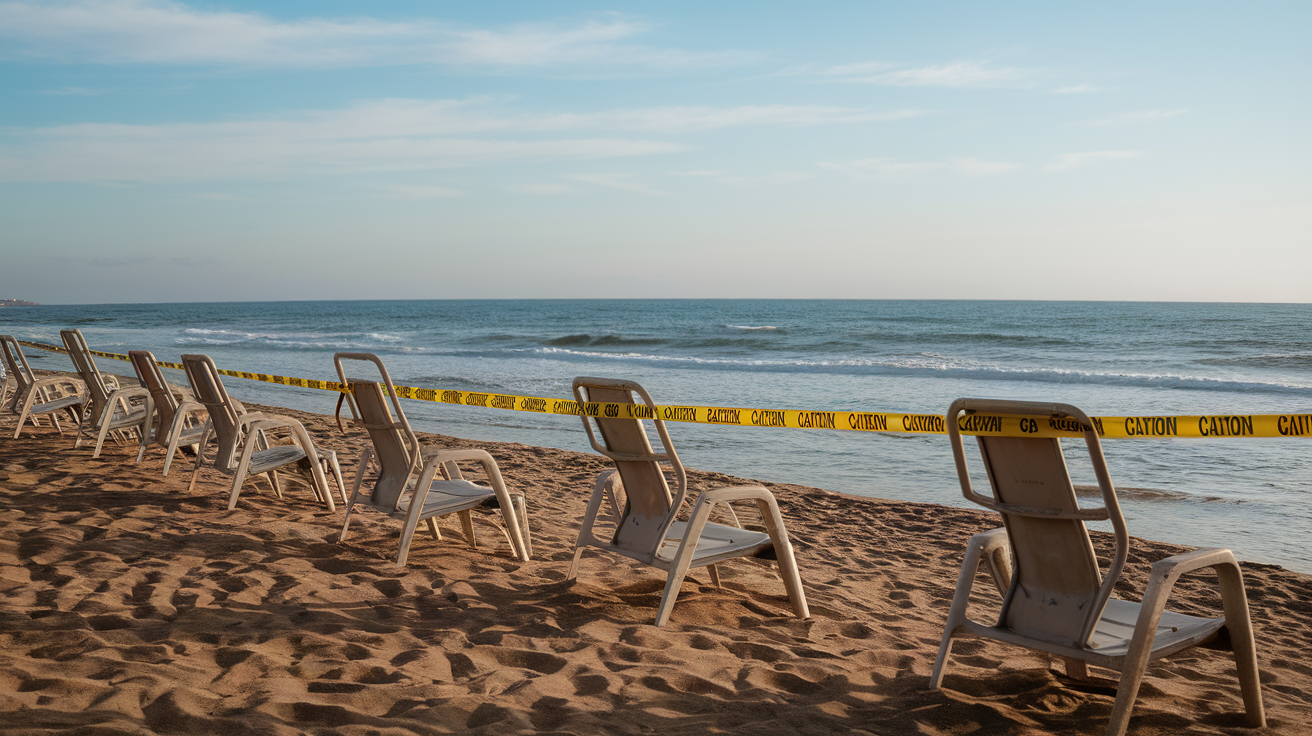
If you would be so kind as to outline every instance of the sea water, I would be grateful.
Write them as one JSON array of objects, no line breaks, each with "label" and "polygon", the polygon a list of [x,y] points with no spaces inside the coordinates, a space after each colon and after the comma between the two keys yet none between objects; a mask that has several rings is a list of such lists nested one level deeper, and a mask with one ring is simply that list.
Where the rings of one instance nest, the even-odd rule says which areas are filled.
[{"label": "sea water", "polygon": [[[952,400],[965,396],[1067,402],[1093,415],[1312,413],[1312,305],[1263,304],[952,301],[670,300],[450,301],[433,300],[45,306],[0,309],[0,332],[58,345],[60,328],[80,327],[92,349],[121,353],[148,348],[161,360],[176,361],[182,352],[209,353],[221,368],[332,380],[332,353],[365,350],[382,356],[397,384],[567,398],[575,375],[631,378],[645,385],[658,403],[769,408],[943,413]],[[1312,438],[1106,440],[1103,447],[1132,535],[1190,545],[1231,547],[1242,558],[1312,573]],[[670,424],[670,431],[685,465],[761,480],[802,484],[864,496],[968,506],[962,498],[946,436]],[[407,401],[406,411],[418,431],[589,451],[579,418]],[[226,378],[229,392],[241,399],[331,414],[337,394]],[[1081,441],[1064,440],[1076,484],[1095,484]],[[69,369],[65,357],[28,349],[34,367]],[[102,369],[131,376],[129,364],[101,359]]]}]

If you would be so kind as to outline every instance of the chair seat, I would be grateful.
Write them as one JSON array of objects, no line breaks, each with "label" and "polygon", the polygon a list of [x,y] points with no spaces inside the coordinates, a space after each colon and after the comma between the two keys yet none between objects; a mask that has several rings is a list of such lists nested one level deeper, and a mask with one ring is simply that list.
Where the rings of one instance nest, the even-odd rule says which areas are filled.
[{"label": "chair seat", "polygon": [[252,453],[248,471],[249,475],[258,475],[298,461],[306,457],[305,453],[301,448],[294,446],[275,446],[264,450],[256,451]]},{"label": "chair seat", "polygon": [[[420,520],[474,508],[482,505],[490,499],[495,499],[495,492],[490,488],[478,485],[466,480],[439,480],[432,482],[419,515]],[[401,500],[399,507],[388,515],[403,520],[408,516],[413,496],[408,496]],[[511,493],[512,496],[523,496],[518,493]]]},{"label": "chair seat", "polygon": [[[178,446],[184,446],[193,445],[199,443],[205,432],[205,425],[196,425],[196,426],[185,428],[179,433],[178,442]],[[167,436],[159,438],[161,446],[167,446],[168,442]]]},{"label": "chair seat", "polygon": [[53,413],[68,407],[83,405],[84,401],[82,397],[75,395],[65,397],[40,404],[33,405],[28,414],[35,415]]},{"label": "chair seat", "polygon": [[143,407],[133,411],[128,414],[116,413],[114,417],[110,421],[108,429],[113,430],[129,426],[135,426],[143,424],[146,419],[146,409]]},{"label": "chair seat", "polygon": [[[751,555],[755,552],[772,546],[772,542],[768,534],[746,530],[731,526],[712,523],[706,523],[693,554],[691,565],[695,567],[710,564],[720,560]],[[674,558],[686,532],[687,522],[675,520],[669,528],[665,539],[656,553],[656,559],[665,562],[671,562]]]},{"label": "chair seat", "polygon": [[[1213,637],[1225,623],[1225,618],[1202,618],[1165,610],[1162,614],[1153,639],[1152,654],[1153,658],[1167,655]],[[1090,641],[1092,652],[1108,657],[1123,657],[1127,654],[1141,607],[1140,603],[1114,599],[1107,599],[1107,604]]]}]

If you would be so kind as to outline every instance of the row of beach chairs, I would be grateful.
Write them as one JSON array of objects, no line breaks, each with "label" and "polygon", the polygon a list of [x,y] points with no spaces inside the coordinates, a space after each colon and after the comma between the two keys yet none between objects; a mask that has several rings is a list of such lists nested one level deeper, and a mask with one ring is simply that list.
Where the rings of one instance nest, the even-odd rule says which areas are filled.
[{"label": "row of beach chairs", "polygon": [[[954,639],[967,634],[1048,652],[1062,660],[1071,678],[1089,679],[1088,664],[1121,672],[1108,734],[1123,734],[1148,663],[1216,638],[1227,629],[1250,726],[1265,726],[1254,638],[1240,569],[1230,549],[1201,549],[1155,562],[1141,603],[1113,596],[1128,558],[1128,533],[1093,424],[1080,409],[1066,404],[960,399],[948,409],[947,428],[964,498],[1001,514],[1003,527],[970,538],[929,686],[939,688]],[[149,351],[128,353],[141,386],[121,387],[113,377],[100,373],[79,330],[60,333],[81,381],[65,377],[35,378],[15,338],[0,335],[0,352],[9,375],[0,406],[19,417],[14,436],[43,416],[62,434],[61,417],[77,425],[76,448],[85,430],[96,438],[95,457],[107,439],[139,441],[138,463],[152,444],[164,451],[164,476],[179,448],[190,448],[196,457],[189,490],[204,466],[232,476],[228,507],[234,509],[247,478],[263,475],[282,498],[278,470],[299,470],[319,503],[337,508],[327,480],[331,476],[346,510],[339,541],[346,539],[354,512],[367,507],[403,522],[396,564],[403,567],[420,522],[440,541],[437,519],[455,514],[467,541],[476,547],[475,518],[493,523],[522,562],[531,560],[532,546],[525,493],[508,489],[492,455],[483,450],[425,447],[411,428],[383,361],[370,353],[338,353],[333,357],[339,379],[353,390],[342,398],[368,438],[348,497],[335,452],[316,447],[301,422],[283,415],[248,411],[227,393],[212,360],[203,354],[181,356],[191,394],[170,387]],[[654,625],[667,622],[688,570],[706,566],[713,584],[719,586],[718,564],[741,556],[775,560],[796,616],[810,617],[804,591],[785,525],[772,492],[760,485],[718,488],[691,495],[685,472],[649,392],[630,380],[579,377],[572,384],[578,402],[642,403],[648,406],[659,452],[643,419],[582,416],[591,446],[615,464],[596,479],[567,577],[575,578],[584,550],[595,547],[667,571],[667,580]],[[973,490],[958,420],[973,413],[1074,421],[1083,427],[1103,506],[1081,508],[1057,438],[977,436],[992,492],[986,496]],[[1216,570],[1224,616],[1205,619],[1165,610],[1166,599],[1180,575],[1204,568]],[[988,572],[1003,601],[995,623],[982,623],[967,617],[967,605],[980,568]],[[1101,569],[1084,522],[1110,520],[1116,545],[1108,568]],[[733,503],[752,503],[760,514],[762,531],[743,528]],[[461,476],[460,462],[480,464],[489,485],[476,484]],[[348,377],[346,366],[371,365],[369,379]],[[613,524],[614,532],[598,530],[601,520]],[[279,433],[291,444],[269,442]]]}]

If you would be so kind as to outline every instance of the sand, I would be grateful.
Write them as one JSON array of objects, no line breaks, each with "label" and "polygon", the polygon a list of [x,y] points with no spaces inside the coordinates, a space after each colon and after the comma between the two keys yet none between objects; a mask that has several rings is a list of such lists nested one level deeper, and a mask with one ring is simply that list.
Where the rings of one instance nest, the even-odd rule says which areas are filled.
[{"label": "sand", "polygon": [[[721,565],[724,588],[713,588],[705,571],[693,571],[666,628],[652,627],[663,574],[602,553],[587,553],[578,581],[564,579],[581,516],[602,460],[595,455],[514,444],[476,443],[496,456],[508,484],[528,494],[535,547],[531,563],[517,563],[491,527],[479,524],[481,548],[469,548],[453,520],[443,521],[444,541],[418,535],[405,571],[393,566],[400,523],[365,511],[345,544],[336,543],[342,516],[314,505],[307,487],[291,481],[281,501],[260,481],[247,486],[236,510],[226,510],[227,478],[208,470],[189,494],[189,463],[161,479],[162,451],[134,466],[135,447],[109,446],[99,460],[46,427],[12,440],[12,416],[0,444],[0,652],[0,729],[8,733],[388,734],[473,733],[645,734],[660,733],[1102,734],[1115,696],[1111,686],[1073,681],[1045,655],[974,639],[957,643],[943,691],[926,688],[967,536],[998,524],[990,514],[940,506],[860,498],[792,485],[765,484],[777,495],[796,548],[813,618],[793,618],[780,580],[763,562],[739,561]],[[1302,733],[1312,721],[1312,578],[1269,565],[1244,564],[1271,733]],[[1149,668],[1130,728],[1134,734],[1246,734],[1233,661],[1227,651],[1198,648]],[[303,420],[318,444],[338,451],[349,480],[363,435],[343,436],[328,417],[283,410]],[[1220,615],[1214,576],[1191,575],[1176,589],[1175,610]],[[1136,540],[1121,597],[1137,598],[1149,563],[1184,548]],[[745,481],[711,473],[692,472],[694,490]],[[997,607],[997,595],[979,586],[977,615]],[[473,447],[475,443],[424,434],[424,442]],[[1109,537],[1094,535],[1102,555]]]}]

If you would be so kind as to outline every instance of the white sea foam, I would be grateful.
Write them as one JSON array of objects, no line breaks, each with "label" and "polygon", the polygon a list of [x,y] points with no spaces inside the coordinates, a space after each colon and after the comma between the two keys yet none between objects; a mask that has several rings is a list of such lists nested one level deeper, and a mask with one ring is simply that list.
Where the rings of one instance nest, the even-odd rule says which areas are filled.
[{"label": "white sea foam", "polygon": [[792,372],[861,372],[907,374],[931,374],[980,380],[1030,381],[1048,383],[1088,384],[1249,392],[1312,393],[1312,382],[1283,382],[1240,380],[1186,374],[1095,371],[1054,368],[1022,368],[931,353],[875,358],[793,359],[745,358],[717,358],[661,355],[631,352],[618,353],[545,347],[525,349],[526,352],[604,360],[696,365]]}]

